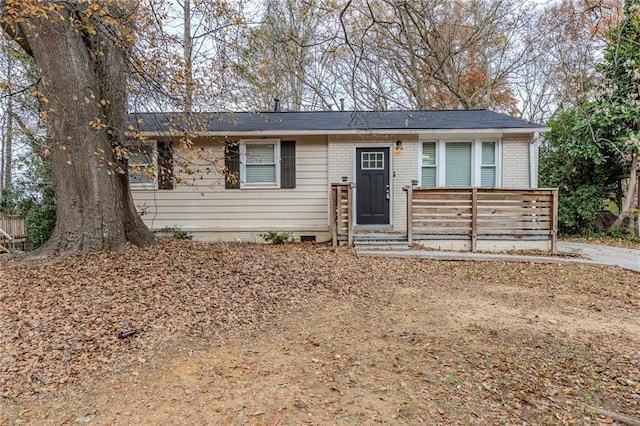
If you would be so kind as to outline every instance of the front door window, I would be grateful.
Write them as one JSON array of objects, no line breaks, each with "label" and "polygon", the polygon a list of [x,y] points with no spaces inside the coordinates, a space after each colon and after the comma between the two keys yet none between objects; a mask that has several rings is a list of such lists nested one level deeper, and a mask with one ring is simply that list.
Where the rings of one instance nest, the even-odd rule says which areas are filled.
[{"label": "front door window", "polygon": [[384,152],[361,152],[361,166],[362,170],[380,170],[384,169]]}]

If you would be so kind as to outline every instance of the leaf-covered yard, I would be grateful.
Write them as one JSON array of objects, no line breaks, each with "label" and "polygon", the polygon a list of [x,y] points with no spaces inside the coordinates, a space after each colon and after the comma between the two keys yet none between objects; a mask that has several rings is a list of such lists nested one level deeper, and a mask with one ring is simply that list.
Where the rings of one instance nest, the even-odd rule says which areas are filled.
[{"label": "leaf-covered yard", "polygon": [[[154,248],[70,258],[55,264],[12,266],[0,271],[0,424],[345,424],[593,424],[640,421],[640,275],[614,268],[503,263],[439,262],[408,259],[357,258],[351,249],[301,244],[277,246],[207,244],[171,241]],[[136,329],[136,334],[120,340],[119,332]]]}]

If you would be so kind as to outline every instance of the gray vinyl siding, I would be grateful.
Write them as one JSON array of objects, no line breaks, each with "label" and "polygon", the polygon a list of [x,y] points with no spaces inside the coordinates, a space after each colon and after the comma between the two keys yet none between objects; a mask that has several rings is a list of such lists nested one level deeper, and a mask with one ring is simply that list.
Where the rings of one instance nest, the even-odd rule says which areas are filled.
[{"label": "gray vinyl siding", "polygon": [[320,136],[308,137],[282,137],[281,140],[295,140],[295,165],[290,164],[285,167],[295,168],[295,188],[226,189],[224,178],[212,163],[189,159],[200,149],[208,150],[208,157],[217,159],[218,167],[224,165],[224,142],[210,140],[196,142],[190,151],[176,151],[176,157],[189,160],[188,172],[176,166],[174,173],[180,181],[173,190],[157,191],[146,189],[134,189],[132,192],[137,209],[143,213],[142,219],[153,229],[176,226],[190,231],[243,230],[273,230],[282,231],[327,230],[329,225],[328,196],[327,138]]}]

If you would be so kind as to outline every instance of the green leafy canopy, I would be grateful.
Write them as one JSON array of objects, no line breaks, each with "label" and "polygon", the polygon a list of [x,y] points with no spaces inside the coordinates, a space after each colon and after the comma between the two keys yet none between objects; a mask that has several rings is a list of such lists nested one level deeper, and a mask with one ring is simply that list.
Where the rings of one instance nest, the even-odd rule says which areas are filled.
[{"label": "green leafy canopy", "polygon": [[[593,87],[593,100],[584,106],[583,119],[579,121],[577,130],[581,133],[586,130],[598,147],[609,145],[625,162],[627,154],[640,150],[640,15],[640,0],[626,0],[625,5],[625,17],[619,25],[608,33],[609,42],[605,50],[604,61],[597,67],[602,79]],[[596,154],[594,151],[586,154]]]}]

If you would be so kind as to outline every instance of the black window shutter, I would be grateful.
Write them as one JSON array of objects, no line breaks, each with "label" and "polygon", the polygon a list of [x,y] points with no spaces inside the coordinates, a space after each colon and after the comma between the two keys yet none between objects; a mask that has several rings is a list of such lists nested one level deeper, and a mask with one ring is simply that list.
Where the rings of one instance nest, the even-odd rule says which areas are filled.
[{"label": "black window shutter", "polygon": [[239,144],[237,141],[225,142],[225,189],[240,189],[240,155]]},{"label": "black window shutter", "polygon": [[173,152],[173,142],[158,142],[157,146],[158,150],[158,189],[165,190],[170,190],[174,188]]},{"label": "black window shutter", "polygon": [[281,141],[280,152],[281,150],[281,188],[296,188],[296,141]]}]

